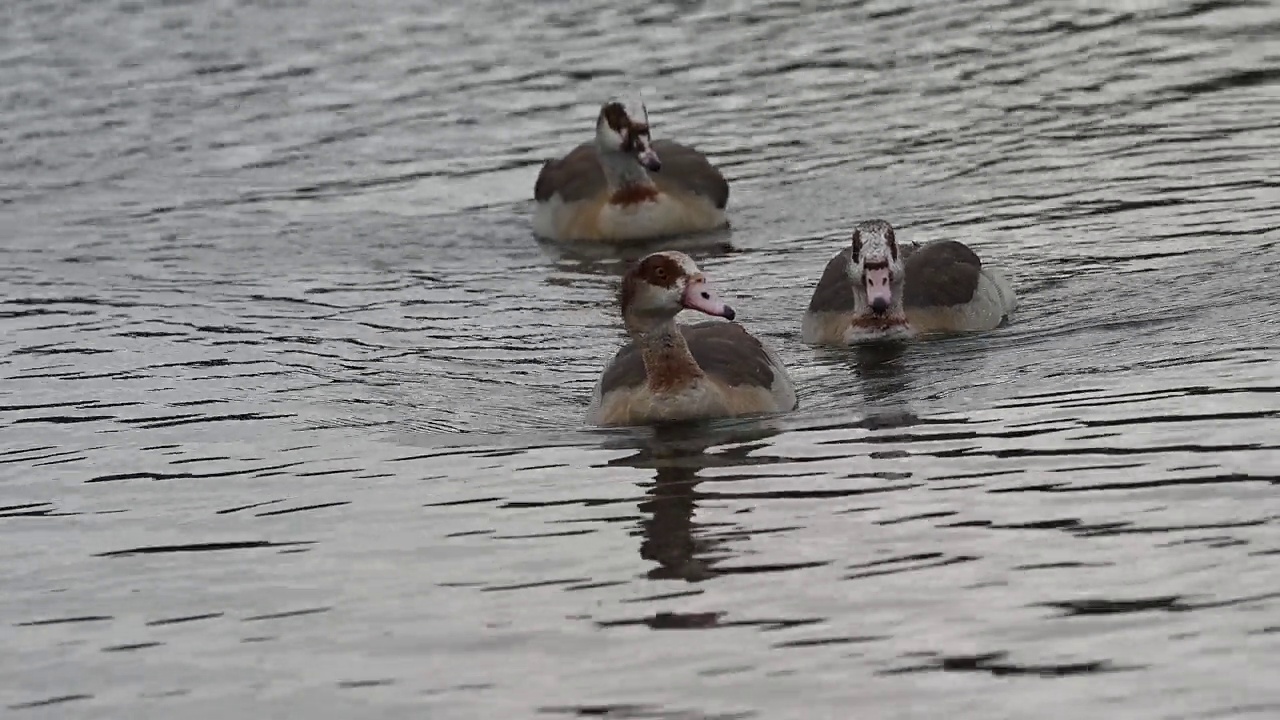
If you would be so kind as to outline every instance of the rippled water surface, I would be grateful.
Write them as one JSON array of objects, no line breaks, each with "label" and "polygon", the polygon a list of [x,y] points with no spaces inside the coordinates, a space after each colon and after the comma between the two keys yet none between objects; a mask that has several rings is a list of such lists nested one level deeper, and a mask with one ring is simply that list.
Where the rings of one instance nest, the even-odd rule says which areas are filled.
[{"label": "rippled water surface", "polygon": [[[0,11],[0,705],[13,718],[435,717],[784,718],[1272,718],[1280,716],[1280,247],[1280,3],[1252,1],[494,3],[180,0],[13,0]],[[535,242],[528,226],[538,165],[586,138],[603,98],[642,92],[658,133],[703,148],[732,180],[731,227],[690,250],[751,328],[777,346],[800,386],[802,409],[788,416],[677,429],[591,430],[580,417],[602,364],[622,340],[612,294],[625,257]],[[857,218],[893,219],[906,239],[962,238],[1013,278],[1023,303],[1011,324],[985,336],[922,342],[896,352],[812,350],[798,343],[799,320],[812,285]]]}]

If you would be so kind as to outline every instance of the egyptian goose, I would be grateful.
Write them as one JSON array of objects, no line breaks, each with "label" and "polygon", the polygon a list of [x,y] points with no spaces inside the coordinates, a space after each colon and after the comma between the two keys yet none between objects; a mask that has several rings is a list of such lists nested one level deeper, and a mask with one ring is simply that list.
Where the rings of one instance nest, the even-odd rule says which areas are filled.
[{"label": "egyptian goose", "polygon": [[636,242],[717,228],[728,224],[724,213],[730,191],[726,180],[701,152],[668,140],[651,141],[649,124],[635,121],[618,101],[604,104],[598,115],[594,142],[581,144],[562,159],[546,161],[539,173],[534,188],[536,207],[532,225],[537,236],[556,241]]},{"label": "egyptian goose", "polygon": [[676,325],[676,315],[684,308],[733,321],[736,312],[716,295],[695,263],[682,252],[666,251],[648,255],[628,271],[621,284],[620,301],[624,324],[631,339],[608,364],[594,390],[587,421],[600,425],[632,425],[789,411],[798,406],[793,382],[775,352],[736,323],[712,321],[691,325]]},{"label": "egyptian goose", "polygon": [[815,289],[802,323],[801,339],[808,344],[845,345],[869,341],[903,339],[926,333],[959,333],[994,329],[1010,315],[1018,303],[1012,286],[1000,271],[983,266],[975,252],[958,241],[941,241],[899,248],[892,225],[882,220],[859,222],[852,235],[852,244],[829,261]]}]

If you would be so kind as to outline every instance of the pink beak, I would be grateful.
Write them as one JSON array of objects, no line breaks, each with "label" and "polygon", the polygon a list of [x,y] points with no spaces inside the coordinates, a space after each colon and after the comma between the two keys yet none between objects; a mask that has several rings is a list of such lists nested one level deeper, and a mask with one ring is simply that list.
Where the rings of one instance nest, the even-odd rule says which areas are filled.
[{"label": "pink beak", "polygon": [[723,317],[728,320],[733,320],[736,314],[732,307],[724,303],[701,275],[695,275],[688,283],[683,294],[682,303],[684,308],[695,310],[713,316]]},{"label": "pink beak", "polygon": [[661,169],[661,162],[659,157],[652,147],[646,145],[637,155],[638,162],[648,170],[656,172]]},{"label": "pink beak", "polygon": [[876,268],[878,269],[866,270],[864,274],[868,302],[872,310],[878,313],[886,312],[892,304],[892,297],[891,274],[888,268]]}]

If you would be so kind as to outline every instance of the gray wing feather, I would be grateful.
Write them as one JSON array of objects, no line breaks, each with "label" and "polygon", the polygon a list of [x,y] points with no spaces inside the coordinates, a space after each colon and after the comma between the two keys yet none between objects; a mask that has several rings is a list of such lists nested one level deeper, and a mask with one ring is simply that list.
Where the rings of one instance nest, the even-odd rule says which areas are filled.
[{"label": "gray wing feather", "polygon": [[808,308],[810,313],[831,312],[849,312],[855,310],[855,299],[848,273],[848,269],[852,261],[852,248],[846,248],[828,262],[811,298]]},{"label": "gray wing feather", "polygon": [[630,341],[619,350],[604,371],[598,387],[598,394],[602,397],[612,391],[617,390],[638,387],[646,382],[646,373],[641,352],[634,341]]},{"label": "gray wing feather", "polygon": [[658,155],[662,165],[661,170],[650,174],[656,184],[661,188],[665,185],[707,198],[719,209],[725,209],[729,198],[729,184],[718,169],[699,151],[666,139],[654,141],[653,148]]},{"label": "gray wing feather", "polygon": [[908,307],[946,307],[966,304],[972,300],[977,289],[981,271],[981,261],[972,250],[960,242],[948,240],[928,243],[909,255],[905,263],[904,305]]},{"label": "gray wing feather", "polygon": [[545,202],[557,195],[565,202],[575,202],[592,198],[607,189],[607,182],[597,156],[594,143],[583,143],[561,159],[547,161],[540,171],[535,183],[534,196],[536,201]]},{"label": "gray wing feather", "polygon": [[761,341],[746,331],[740,324],[722,322],[707,322],[681,327],[692,355],[704,372],[730,386],[754,386],[771,389],[775,380],[775,368],[773,362]]},{"label": "gray wing feather", "polygon": [[[704,372],[731,386],[749,385],[772,389],[775,381],[775,372],[783,372],[765,346],[737,323],[707,322],[696,324],[679,326],[691,353]],[[600,397],[612,391],[640,386],[646,382],[646,373],[641,352],[634,341],[630,341],[617,352],[604,372],[598,390]]]}]

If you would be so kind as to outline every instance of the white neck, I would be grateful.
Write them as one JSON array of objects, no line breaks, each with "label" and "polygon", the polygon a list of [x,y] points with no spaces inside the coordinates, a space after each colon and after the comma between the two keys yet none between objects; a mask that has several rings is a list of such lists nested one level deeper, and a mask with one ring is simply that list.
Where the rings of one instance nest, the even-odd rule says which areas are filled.
[{"label": "white neck", "polygon": [[620,151],[597,148],[597,154],[608,184],[611,190],[616,191],[624,188],[637,186],[652,187],[653,183],[650,177],[634,156]]}]

